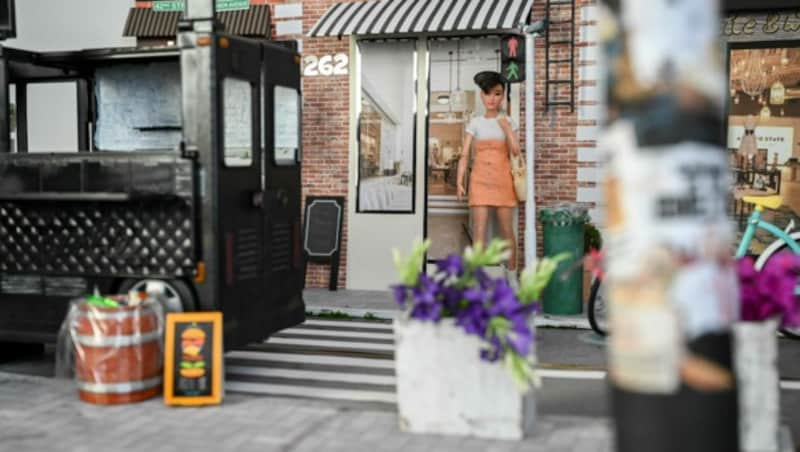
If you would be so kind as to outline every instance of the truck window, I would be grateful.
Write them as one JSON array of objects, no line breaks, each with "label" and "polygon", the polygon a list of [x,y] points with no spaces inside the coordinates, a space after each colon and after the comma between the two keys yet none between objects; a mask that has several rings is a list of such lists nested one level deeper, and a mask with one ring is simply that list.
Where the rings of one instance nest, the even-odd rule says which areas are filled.
[{"label": "truck window", "polygon": [[248,81],[231,78],[225,78],[223,82],[222,91],[224,106],[224,135],[223,139],[224,149],[224,164],[228,167],[247,167],[252,165],[253,161],[252,147],[253,143],[253,121],[252,115],[253,89]]},{"label": "truck window", "polygon": [[178,61],[169,62],[129,63],[97,68],[95,90],[97,109],[97,121],[95,126],[94,143],[96,149],[102,151],[176,150],[180,143],[182,131],[181,80],[180,67]]},{"label": "truck window", "polygon": [[[28,131],[27,135],[29,152],[77,152],[78,148],[77,113],[77,84],[73,81],[65,82],[33,83],[27,84],[27,119]],[[16,147],[16,130],[12,130],[12,136],[15,142],[11,147]],[[15,92],[11,90],[15,102]]]},{"label": "truck window", "polygon": [[284,86],[274,86],[274,111],[273,115],[274,127],[274,159],[276,165],[296,165],[300,160],[300,96],[297,89]]}]

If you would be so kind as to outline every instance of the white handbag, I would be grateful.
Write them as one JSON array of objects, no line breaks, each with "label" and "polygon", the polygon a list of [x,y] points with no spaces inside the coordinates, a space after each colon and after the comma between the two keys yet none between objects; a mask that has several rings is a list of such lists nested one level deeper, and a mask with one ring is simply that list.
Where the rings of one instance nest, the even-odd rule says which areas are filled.
[{"label": "white handbag", "polygon": [[518,202],[525,202],[527,194],[526,171],[526,165],[521,153],[515,155],[511,152],[509,152],[509,157],[511,165],[511,170],[514,188]]}]

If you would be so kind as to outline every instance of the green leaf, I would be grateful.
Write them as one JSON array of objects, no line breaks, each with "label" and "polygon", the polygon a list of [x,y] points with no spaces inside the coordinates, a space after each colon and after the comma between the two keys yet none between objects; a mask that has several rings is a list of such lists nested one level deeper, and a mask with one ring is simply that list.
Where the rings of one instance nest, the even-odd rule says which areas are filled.
[{"label": "green leaf", "polygon": [[413,246],[410,255],[405,259],[397,249],[392,249],[394,262],[395,266],[402,284],[411,287],[416,286],[418,282],[420,273],[423,269],[423,265],[424,257],[431,244],[430,239],[423,241],[416,240]]},{"label": "green leaf", "polygon": [[540,300],[541,295],[555,273],[560,263],[570,258],[570,253],[563,253],[556,256],[541,259],[535,268],[527,268],[523,270],[520,279],[520,288],[518,294],[521,304],[529,304]]},{"label": "green leaf", "polygon": [[494,239],[489,243],[488,247],[484,247],[482,243],[478,242],[477,244],[466,249],[464,255],[464,259],[468,271],[471,272],[479,268],[489,266],[496,266],[509,259],[511,252],[509,246],[509,242],[501,239]]},{"label": "green leaf", "polygon": [[504,317],[500,316],[493,316],[489,321],[487,332],[487,338],[492,338],[490,337],[497,335],[501,340],[501,342],[504,342],[505,337],[510,330],[512,325],[510,320]]},{"label": "green leaf", "polygon": [[505,362],[506,368],[520,393],[524,393],[528,392],[532,385],[538,388],[541,384],[540,380],[535,370],[535,359],[522,357],[511,350],[506,350],[505,355]]}]

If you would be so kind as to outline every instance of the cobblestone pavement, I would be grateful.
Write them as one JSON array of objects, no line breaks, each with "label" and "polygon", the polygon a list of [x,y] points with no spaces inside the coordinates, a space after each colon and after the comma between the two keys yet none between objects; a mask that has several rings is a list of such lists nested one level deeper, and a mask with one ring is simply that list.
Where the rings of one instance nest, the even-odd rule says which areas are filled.
[{"label": "cobblestone pavement", "polygon": [[521,451],[576,452],[611,451],[610,421],[605,419],[559,416],[544,416],[539,419],[537,431],[523,441],[493,441],[451,436],[415,435],[400,432],[397,427],[397,417],[393,411],[362,405],[329,403],[297,399],[227,395],[223,406],[196,408],[165,407],[159,398],[136,404],[113,406],[95,406],[80,402],[70,381],[0,373],[0,450],[48,452],[140,451],[153,452],[182,451],[200,452],[207,451],[309,452],[410,451],[508,452]]}]

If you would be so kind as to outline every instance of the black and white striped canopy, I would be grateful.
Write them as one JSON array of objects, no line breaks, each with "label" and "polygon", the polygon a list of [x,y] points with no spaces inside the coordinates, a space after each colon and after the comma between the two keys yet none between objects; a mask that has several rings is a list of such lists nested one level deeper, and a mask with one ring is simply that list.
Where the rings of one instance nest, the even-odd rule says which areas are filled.
[{"label": "black and white striped canopy", "polygon": [[522,21],[527,21],[534,0],[372,0],[368,1],[337,3],[327,10],[309,33],[310,37],[355,35],[364,36],[389,36],[423,34],[441,35],[446,34],[478,34],[497,31],[506,31],[516,29]]}]

